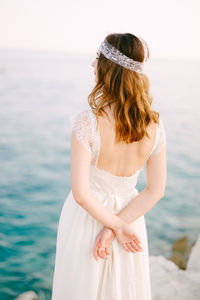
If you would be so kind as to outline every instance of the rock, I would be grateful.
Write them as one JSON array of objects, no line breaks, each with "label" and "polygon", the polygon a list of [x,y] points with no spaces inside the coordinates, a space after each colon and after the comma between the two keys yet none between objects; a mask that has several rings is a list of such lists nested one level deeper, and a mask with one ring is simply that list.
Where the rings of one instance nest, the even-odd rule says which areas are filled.
[{"label": "rock", "polygon": [[[152,293],[152,300],[167,300],[165,299],[174,300],[199,300],[200,298],[200,240],[200,234],[198,239],[194,246],[193,245],[188,261],[186,270],[179,269],[177,265],[171,260],[169,260],[162,256],[150,256],[150,270]],[[184,253],[185,249],[188,251],[187,243],[185,238],[183,238],[178,245],[180,252]]]},{"label": "rock", "polygon": [[13,300],[39,300],[39,298],[35,292],[33,291],[28,291],[26,292],[25,292],[21,294],[16,298]]},{"label": "rock", "polygon": [[196,242],[192,248],[192,250],[189,258],[187,264],[187,270],[189,271],[200,272],[200,233],[199,236]]},{"label": "rock", "polygon": [[157,300],[168,299],[172,300],[174,295],[174,290],[172,289],[173,285],[173,280],[172,275],[174,272],[178,272],[179,269],[177,265],[173,262],[169,260],[162,256],[150,256],[150,270],[152,294],[152,300]]},{"label": "rock", "polygon": [[188,239],[187,237],[183,237],[176,241],[174,243],[172,247],[172,253],[173,251],[171,258],[170,256],[170,260],[174,262],[179,268],[185,270],[186,268],[187,261],[191,251],[192,245],[189,245],[188,243]]}]

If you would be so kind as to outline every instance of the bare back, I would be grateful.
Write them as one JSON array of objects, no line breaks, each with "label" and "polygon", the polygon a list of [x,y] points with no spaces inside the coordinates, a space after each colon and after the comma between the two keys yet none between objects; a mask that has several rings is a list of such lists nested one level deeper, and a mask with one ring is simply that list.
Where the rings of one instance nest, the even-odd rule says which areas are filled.
[{"label": "bare back", "polygon": [[138,170],[142,168],[146,160],[150,154],[154,145],[156,136],[156,128],[157,124],[152,123],[148,126],[147,131],[150,137],[150,140],[146,135],[142,140],[128,144],[124,142],[116,143],[115,140],[115,122],[112,109],[106,107],[105,110],[108,114],[110,119],[108,119],[105,115],[98,117],[100,141],[100,149],[99,156],[97,164],[97,168],[102,169],[106,171],[111,173],[116,176],[131,176]]}]

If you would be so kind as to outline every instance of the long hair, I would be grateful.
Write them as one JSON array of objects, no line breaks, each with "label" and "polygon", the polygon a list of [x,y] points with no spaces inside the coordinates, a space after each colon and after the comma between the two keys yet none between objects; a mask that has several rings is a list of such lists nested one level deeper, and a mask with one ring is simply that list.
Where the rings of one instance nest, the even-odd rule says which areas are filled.
[{"label": "long hair", "polygon": [[[152,97],[149,90],[150,86],[148,77],[144,74],[135,73],[135,71],[129,70],[109,60],[100,52],[97,65],[97,82],[88,97],[88,103],[95,114],[98,122],[98,116],[102,116],[104,113],[107,114],[103,107],[105,105],[110,105],[114,102],[114,112],[116,135],[115,142],[125,141],[128,144],[142,139],[145,135],[150,138],[146,130],[149,123],[153,121],[159,125],[159,113],[151,109]],[[121,52],[136,61],[143,62],[145,58],[144,48],[140,40],[136,36],[129,33],[121,34],[114,33],[116,34],[110,34],[106,37],[107,41]],[[148,57],[149,55],[149,48],[148,50]]]}]

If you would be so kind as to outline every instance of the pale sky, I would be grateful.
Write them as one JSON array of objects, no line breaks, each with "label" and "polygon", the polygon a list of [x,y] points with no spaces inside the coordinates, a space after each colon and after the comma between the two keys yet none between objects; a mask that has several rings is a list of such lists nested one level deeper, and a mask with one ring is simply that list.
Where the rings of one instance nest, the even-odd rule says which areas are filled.
[{"label": "pale sky", "polygon": [[99,1],[93,0],[54,0],[0,0],[0,49],[2,48],[63,51],[77,53],[96,53],[101,42],[107,34],[118,32],[119,33],[131,33],[143,37],[148,44],[151,53],[151,57],[168,58],[181,58],[196,60],[200,60],[200,41],[199,37],[200,21],[200,0],[139,0],[135,1],[125,0],[103,0]]}]

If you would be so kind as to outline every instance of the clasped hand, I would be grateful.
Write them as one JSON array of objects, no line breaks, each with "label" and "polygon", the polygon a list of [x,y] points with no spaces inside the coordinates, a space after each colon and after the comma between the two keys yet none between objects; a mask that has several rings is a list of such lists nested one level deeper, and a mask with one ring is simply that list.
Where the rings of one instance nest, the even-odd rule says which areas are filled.
[{"label": "clasped hand", "polygon": [[142,251],[141,242],[135,231],[131,226],[130,224],[127,224],[122,227],[121,228],[114,231],[111,228],[105,227],[100,231],[96,238],[94,245],[93,251],[93,255],[96,261],[98,261],[98,258],[107,259],[109,254],[109,247],[111,246],[112,242],[114,239],[116,237],[120,244],[121,244],[125,251],[130,252],[138,252]]}]

